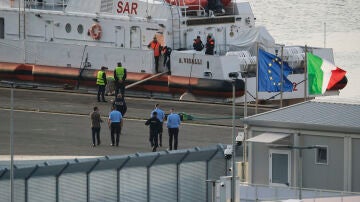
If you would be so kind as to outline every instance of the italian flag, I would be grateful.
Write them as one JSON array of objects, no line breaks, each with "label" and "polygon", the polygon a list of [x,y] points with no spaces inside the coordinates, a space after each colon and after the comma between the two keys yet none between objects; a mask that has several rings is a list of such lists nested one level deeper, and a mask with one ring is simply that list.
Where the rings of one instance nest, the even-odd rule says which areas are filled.
[{"label": "italian flag", "polygon": [[347,72],[343,70],[335,66],[335,65],[328,61],[310,53],[307,53],[307,68],[308,76],[309,94],[324,94],[326,90],[330,89],[341,80],[343,79],[346,73]]}]

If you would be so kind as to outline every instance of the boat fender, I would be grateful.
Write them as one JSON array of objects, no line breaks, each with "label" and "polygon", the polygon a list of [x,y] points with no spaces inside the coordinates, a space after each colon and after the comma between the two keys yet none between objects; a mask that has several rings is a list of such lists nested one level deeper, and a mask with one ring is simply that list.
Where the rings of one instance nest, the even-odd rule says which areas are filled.
[{"label": "boat fender", "polygon": [[99,40],[101,37],[102,32],[102,28],[101,28],[100,24],[96,23],[97,24],[92,25],[90,29],[89,28],[89,32],[92,39],[93,38],[95,40]]}]

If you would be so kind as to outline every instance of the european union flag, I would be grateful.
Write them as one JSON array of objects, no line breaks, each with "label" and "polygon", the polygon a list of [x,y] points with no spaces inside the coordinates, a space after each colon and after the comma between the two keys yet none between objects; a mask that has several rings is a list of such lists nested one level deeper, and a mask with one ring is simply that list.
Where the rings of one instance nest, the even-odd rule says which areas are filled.
[{"label": "european union flag", "polygon": [[285,62],[283,64],[283,74],[281,71],[281,67],[282,63],[281,59],[276,56],[264,51],[259,48],[258,57],[258,92],[281,92],[281,76],[282,73],[283,78],[283,92],[291,92],[293,88],[293,83],[286,78],[292,72],[292,68]]}]

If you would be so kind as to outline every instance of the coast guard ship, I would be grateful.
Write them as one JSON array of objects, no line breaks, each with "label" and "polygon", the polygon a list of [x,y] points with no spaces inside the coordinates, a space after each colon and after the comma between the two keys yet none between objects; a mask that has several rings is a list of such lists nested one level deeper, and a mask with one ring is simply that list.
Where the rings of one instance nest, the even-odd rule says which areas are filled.
[{"label": "coast guard ship", "polygon": [[[38,83],[67,84],[81,86],[95,86],[96,75],[101,66],[110,67],[106,75],[110,76],[117,63],[121,62],[128,72],[127,84],[145,80],[130,89],[141,91],[174,94],[190,92],[196,96],[226,99],[232,97],[232,81],[228,73],[239,72],[239,79],[235,82],[237,98],[243,95],[246,76],[249,101],[255,99],[256,84],[257,50],[259,48],[283,58],[293,69],[293,73],[287,77],[294,85],[293,91],[283,93],[282,98],[290,100],[302,99],[308,95],[304,92],[305,82],[304,72],[305,46],[285,46],[276,44],[274,39],[264,27],[256,27],[254,15],[248,2],[239,2],[226,0],[73,0],[0,0],[0,79],[19,80]],[[170,62],[171,74],[156,74],[153,53],[147,46],[155,35],[161,45],[173,48]],[[215,40],[215,55],[206,55],[204,51],[193,51],[193,40],[199,35],[205,45],[207,34]],[[333,62],[332,49],[307,47],[308,50]],[[259,99],[280,99],[279,93],[258,92]],[[336,93],[347,84],[343,80],[331,90]],[[162,67],[162,58],[160,58],[160,70],[165,73],[168,69]]]}]

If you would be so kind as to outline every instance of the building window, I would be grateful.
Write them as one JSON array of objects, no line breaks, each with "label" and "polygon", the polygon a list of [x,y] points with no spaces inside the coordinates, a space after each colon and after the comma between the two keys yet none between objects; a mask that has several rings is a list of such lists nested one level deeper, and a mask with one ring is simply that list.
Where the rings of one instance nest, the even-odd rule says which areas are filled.
[{"label": "building window", "polygon": [[316,164],[326,164],[327,166],[328,162],[328,147],[326,146],[318,146],[320,147],[316,148],[316,160],[315,158]]},{"label": "building window", "polygon": [[82,24],[79,24],[77,28],[78,33],[81,34],[82,34],[84,29]]},{"label": "building window", "polygon": [[5,33],[4,18],[0,18],[0,39],[4,39]]},{"label": "building window", "polygon": [[67,33],[70,33],[71,31],[71,24],[67,23],[65,26],[65,29]]}]

